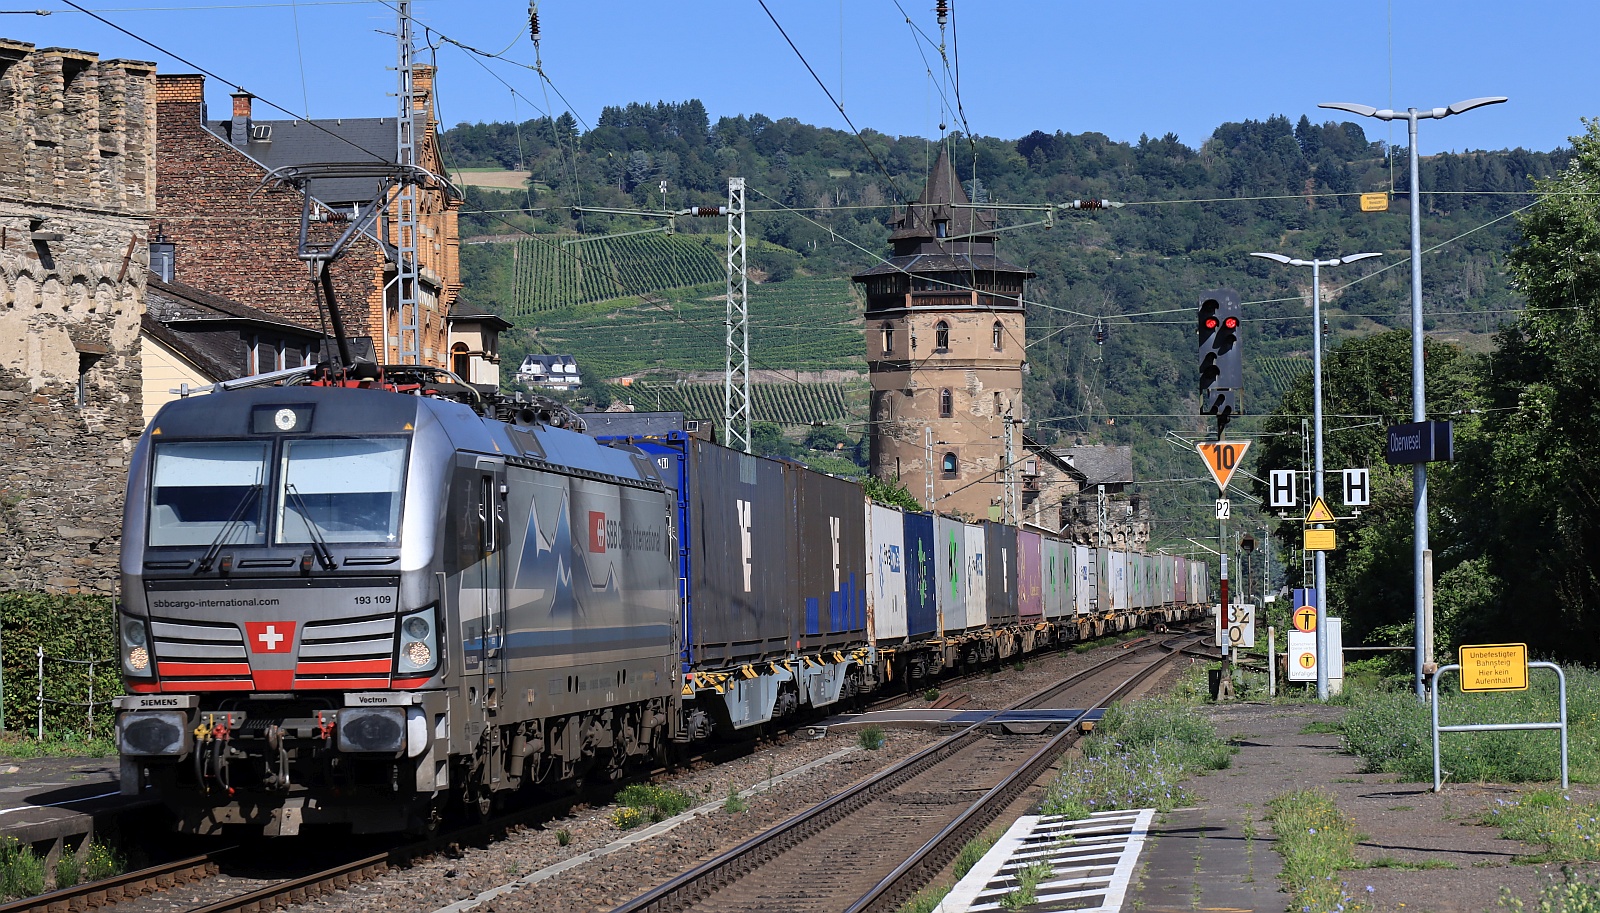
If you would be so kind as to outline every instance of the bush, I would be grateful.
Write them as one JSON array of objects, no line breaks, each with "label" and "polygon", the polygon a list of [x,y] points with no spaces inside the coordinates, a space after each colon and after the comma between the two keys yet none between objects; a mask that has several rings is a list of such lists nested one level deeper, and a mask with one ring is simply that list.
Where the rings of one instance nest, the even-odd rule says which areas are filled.
[{"label": "bush", "polygon": [[873,725],[862,728],[858,735],[858,745],[863,749],[875,751],[882,747],[886,740],[884,731],[881,727]]},{"label": "bush", "polygon": [[1600,806],[1572,803],[1570,797],[1553,790],[1536,790],[1514,802],[1499,800],[1485,812],[1481,823],[1502,828],[1502,837],[1544,847],[1544,851],[1522,860],[1529,863],[1598,861],[1600,856]]},{"label": "bush", "polygon": [[1166,812],[1188,801],[1180,783],[1184,778],[1210,770],[1228,767],[1233,752],[1217,735],[1213,726],[1190,705],[1170,697],[1110,706],[1093,733],[1080,744],[1081,756],[1070,761],[1047,792],[1043,807],[1044,813],[1082,819],[1092,812],[1130,808],[1153,807]]},{"label": "bush", "polygon": [[[39,705],[37,698],[38,662],[35,649],[42,646],[47,657],[45,673],[45,734],[75,738],[108,737],[114,728],[114,716],[108,701],[123,692],[117,645],[115,612],[109,597],[18,592],[0,593],[0,623],[5,635],[0,640],[0,663],[3,667],[5,723],[12,730],[29,730],[35,725]],[[90,690],[89,666],[72,663],[52,662],[50,658],[100,661],[94,668],[93,694],[97,704],[91,733],[86,708]]]},{"label": "bush", "polygon": [[638,825],[647,819],[654,824],[676,815],[687,809],[693,801],[691,796],[681,791],[651,784],[630,784],[617,795],[617,802],[621,807],[613,815],[614,823],[625,829]]},{"label": "bush", "polygon": [[28,897],[43,893],[45,869],[43,860],[35,854],[31,847],[11,837],[0,838],[0,891],[4,896],[17,898]]}]

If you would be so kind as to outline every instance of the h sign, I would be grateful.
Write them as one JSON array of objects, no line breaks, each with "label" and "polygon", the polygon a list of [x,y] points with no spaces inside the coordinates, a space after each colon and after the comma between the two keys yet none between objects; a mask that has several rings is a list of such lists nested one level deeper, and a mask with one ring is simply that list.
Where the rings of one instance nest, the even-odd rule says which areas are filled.
[{"label": "h sign", "polygon": [[1348,507],[1365,507],[1370,505],[1370,477],[1369,470],[1365,468],[1343,470],[1344,491],[1343,503]]},{"label": "h sign", "polygon": [[1272,470],[1269,475],[1270,480],[1269,489],[1269,506],[1273,508],[1293,508],[1297,502],[1297,480],[1295,470]]}]

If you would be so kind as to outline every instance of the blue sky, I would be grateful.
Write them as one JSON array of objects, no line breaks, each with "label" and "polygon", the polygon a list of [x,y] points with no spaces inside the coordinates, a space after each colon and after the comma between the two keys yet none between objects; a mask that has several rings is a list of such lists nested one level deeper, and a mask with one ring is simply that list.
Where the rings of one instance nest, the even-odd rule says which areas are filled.
[{"label": "blue sky", "polygon": [[[1554,148],[1582,129],[1579,117],[1600,115],[1600,58],[1588,45],[1600,30],[1600,4],[1556,1],[1515,4],[1477,0],[1355,0],[1337,4],[1152,0],[1120,3],[955,0],[962,104],[972,132],[1011,139],[1033,131],[1101,132],[1121,141],[1173,132],[1190,145],[1200,144],[1219,123],[1280,114],[1329,119],[1319,100],[1433,107],[1483,95],[1509,95],[1510,103],[1423,125],[1422,153],[1473,148]],[[712,115],[761,113],[843,128],[845,123],[755,0],[690,0],[678,4],[628,0],[542,0],[542,59],[551,78],[585,123],[593,124],[602,106],[637,101],[701,99]],[[394,11],[376,0],[88,0],[84,6],[285,108],[319,117],[381,115],[393,111]],[[941,76],[937,49],[914,37],[893,0],[767,0],[767,4],[857,125],[895,134],[937,135],[941,119],[954,126],[923,59]],[[530,117],[546,98],[534,73],[500,61],[478,61],[446,44],[439,49],[441,115],[447,123]],[[51,9],[52,16],[0,15],[0,36],[157,61],[163,73],[192,70],[54,0],[0,0],[0,10]],[[416,0],[417,18],[453,39],[527,63],[534,57],[526,32],[526,0]],[[932,0],[899,0],[918,26],[937,42]],[[1404,129],[1366,120],[1368,137],[1404,143]],[[226,116],[228,85],[208,85],[212,116]],[[488,69],[520,91],[519,100]]]}]

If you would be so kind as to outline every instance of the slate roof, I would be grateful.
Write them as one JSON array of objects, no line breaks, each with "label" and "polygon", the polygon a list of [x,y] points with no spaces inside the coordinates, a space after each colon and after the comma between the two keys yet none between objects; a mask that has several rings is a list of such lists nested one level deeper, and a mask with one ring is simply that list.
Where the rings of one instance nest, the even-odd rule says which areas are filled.
[{"label": "slate roof", "polygon": [[141,330],[188,360],[214,381],[231,379],[245,374],[248,358],[242,334],[266,329],[281,338],[314,342],[325,337],[320,330],[293,323],[244,304],[180,283],[166,283],[151,274],[147,284],[145,313],[141,316]]},{"label": "slate roof", "polygon": [[1135,482],[1131,449],[1128,445],[1082,445],[1078,446],[1051,449],[1053,453],[1063,458],[1086,477],[1086,485],[1110,484],[1126,484]]},{"label": "slate roof", "polygon": [[[347,162],[373,163],[378,162],[394,163],[397,156],[397,134],[396,117],[356,118],[253,121],[252,127],[270,127],[270,139],[266,141],[252,140],[243,148],[246,153],[270,169],[293,165]],[[330,206],[369,203],[377,193],[381,182],[375,178],[355,179],[319,179],[310,181],[308,187],[313,197]],[[230,142],[232,122],[225,120],[209,126],[222,140]]]},{"label": "slate roof", "polygon": [[912,273],[989,271],[1023,273],[1031,279],[1036,273],[1010,263],[992,254],[977,254],[941,252],[936,254],[921,253],[905,256],[897,256],[855,275],[857,279],[876,275],[906,272]]},{"label": "slate roof", "polygon": [[956,176],[947,150],[941,147],[939,156],[918,199],[907,206],[899,219],[895,221],[895,230],[891,235],[891,241],[904,239],[936,237],[935,221],[948,220],[948,233],[951,237],[967,234],[987,235],[991,241],[995,223],[992,215],[967,207],[970,201],[962,185]]}]

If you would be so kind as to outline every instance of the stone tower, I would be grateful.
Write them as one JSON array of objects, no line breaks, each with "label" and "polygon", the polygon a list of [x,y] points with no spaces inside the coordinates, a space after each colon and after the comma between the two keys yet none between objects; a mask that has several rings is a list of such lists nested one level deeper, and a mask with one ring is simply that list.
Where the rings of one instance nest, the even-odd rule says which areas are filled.
[{"label": "stone tower", "polygon": [[[890,260],[853,277],[866,292],[866,354],[872,385],[870,441],[872,474],[882,478],[899,478],[918,499],[923,501],[931,473],[936,510],[984,520],[996,516],[1003,497],[1004,419],[1025,419],[1022,397],[1025,328],[1024,285],[1035,273],[1001,260],[995,253],[995,226],[992,216],[973,208],[943,149],[920,196],[893,224]],[[1014,428],[1014,459],[1022,459],[1021,426]],[[927,464],[927,431],[932,428],[932,467]]]}]

